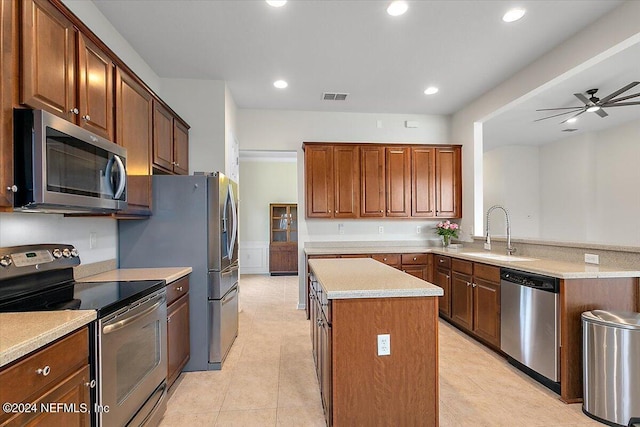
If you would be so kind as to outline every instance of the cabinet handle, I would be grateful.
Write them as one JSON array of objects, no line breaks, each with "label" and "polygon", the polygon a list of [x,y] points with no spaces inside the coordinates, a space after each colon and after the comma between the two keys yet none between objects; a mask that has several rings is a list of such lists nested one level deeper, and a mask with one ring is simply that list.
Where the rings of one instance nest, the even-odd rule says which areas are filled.
[{"label": "cabinet handle", "polygon": [[179,287],[178,288],[177,286],[176,291],[180,292],[184,289],[183,288],[182,286]]},{"label": "cabinet handle", "polygon": [[6,187],[7,191],[9,191],[15,193],[18,191],[18,187],[15,185],[10,186]]},{"label": "cabinet handle", "polygon": [[78,108],[74,108],[69,111],[72,114],[78,115],[79,113],[79,112]]},{"label": "cabinet handle", "polygon": [[450,278],[450,276],[448,275],[446,275],[446,279],[449,280]]},{"label": "cabinet handle", "polygon": [[413,261],[416,261],[417,259],[417,257],[413,257]]},{"label": "cabinet handle", "polygon": [[332,210],[328,210],[328,213],[332,213]]},{"label": "cabinet handle", "polygon": [[444,260],[443,259],[439,259],[439,263],[444,263]]},{"label": "cabinet handle", "polygon": [[36,370],[36,373],[43,376],[48,376],[50,373],[50,365],[49,367],[48,365],[43,368],[40,368]]},{"label": "cabinet handle", "polygon": [[90,116],[88,114],[83,116],[82,115],[82,119],[88,122],[89,121],[91,120]]},{"label": "cabinet handle", "polygon": [[378,211],[381,213],[383,213],[383,210]]},{"label": "cabinet handle", "polygon": [[167,317],[167,323],[170,323],[171,321],[171,317]]},{"label": "cabinet handle", "polygon": [[472,287],[474,288],[478,286],[477,285],[476,283],[472,283]]},{"label": "cabinet handle", "polygon": [[95,388],[96,384],[96,380],[94,379],[89,382],[85,382],[85,386],[92,389]]},{"label": "cabinet handle", "polygon": [[467,281],[466,284],[468,288],[471,284],[471,283]]},{"label": "cabinet handle", "polygon": [[175,163],[175,166],[179,167],[181,165],[179,163]]},{"label": "cabinet handle", "polygon": [[383,261],[387,261],[387,260],[386,256],[384,259],[383,257]]}]

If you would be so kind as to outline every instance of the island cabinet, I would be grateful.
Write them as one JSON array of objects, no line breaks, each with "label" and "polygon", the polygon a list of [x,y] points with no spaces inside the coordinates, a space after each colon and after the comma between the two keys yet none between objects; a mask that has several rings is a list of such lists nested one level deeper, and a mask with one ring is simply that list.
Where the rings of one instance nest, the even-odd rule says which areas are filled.
[{"label": "island cabinet", "polygon": [[[382,425],[407,425],[438,426],[438,296],[442,291],[437,287],[371,259],[340,259],[311,259],[311,339],[327,426]],[[389,347],[378,345],[380,335],[389,337]]]},{"label": "island cabinet", "polygon": [[190,336],[189,313],[189,276],[186,276],[167,285],[167,344],[168,366],[167,379],[168,387],[172,386],[179,376],[182,370],[190,358]]},{"label": "island cabinet", "polygon": [[500,345],[500,268],[480,263],[457,259],[451,259],[451,322],[464,329],[491,346],[499,349]]},{"label": "island cabinet", "polygon": [[[90,390],[96,383],[90,379],[89,356],[89,336],[87,326],[55,341],[47,346],[7,366],[0,369],[0,400],[4,402],[28,404],[33,406],[17,408],[11,413],[0,411],[0,425],[5,426],[60,426],[87,427],[91,425],[90,416],[91,405]],[[71,409],[63,410],[60,405],[64,405]]]},{"label": "island cabinet", "polygon": [[20,102],[27,106],[48,111],[110,140],[114,140],[114,121],[113,117],[114,99],[113,87],[114,69],[114,61],[108,54],[77,29],[73,22],[47,0],[26,0],[21,3],[21,59]]}]

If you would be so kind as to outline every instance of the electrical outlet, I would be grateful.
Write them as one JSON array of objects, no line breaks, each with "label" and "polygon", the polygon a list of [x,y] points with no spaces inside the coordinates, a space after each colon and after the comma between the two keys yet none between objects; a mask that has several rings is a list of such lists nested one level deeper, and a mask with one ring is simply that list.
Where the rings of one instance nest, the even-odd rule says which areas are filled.
[{"label": "electrical outlet", "polygon": [[383,226],[379,226],[378,228],[378,232],[379,234],[383,234],[384,232],[384,228]]},{"label": "electrical outlet", "polygon": [[599,264],[599,255],[585,253],[584,257],[585,263],[595,264]]},{"label": "electrical outlet", "polygon": [[422,227],[421,226],[417,226],[416,229],[416,234],[421,234]]},{"label": "electrical outlet", "polygon": [[96,248],[97,244],[97,233],[95,232],[90,232],[89,243],[89,248],[92,249]]},{"label": "electrical outlet", "polygon": [[381,334],[377,336],[378,344],[378,356],[390,355],[390,334]]},{"label": "electrical outlet", "polygon": [[340,223],[339,225],[338,223],[338,231],[340,235],[343,235],[344,233],[344,224]]}]

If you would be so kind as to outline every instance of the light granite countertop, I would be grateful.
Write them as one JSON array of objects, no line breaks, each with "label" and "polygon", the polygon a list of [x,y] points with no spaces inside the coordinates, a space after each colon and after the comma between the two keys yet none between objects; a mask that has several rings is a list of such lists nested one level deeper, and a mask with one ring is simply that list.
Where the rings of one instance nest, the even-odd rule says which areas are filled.
[{"label": "light granite countertop", "polygon": [[191,273],[193,267],[169,267],[167,268],[135,268],[117,269],[94,275],[82,278],[77,280],[79,282],[94,282],[117,281],[153,280],[164,280],[168,284],[173,282]]},{"label": "light granite countertop", "polygon": [[[630,270],[598,265],[560,261],[549,259],[514,256],[513,260],[484,258],[482,254],[488,253],[477,250],[459,249],[447,249],[423,246],[417,246],[407,245],[406,247],[377,245],[367,246],[346,246],[305,248],[305,254],[312,255],[396,253],[434,253],[467,260],[534,273],[541,274],[563,279],[615,278],[634,277],[640,277],[640,270]],[[502,254],[494,254],[499,256]]]},{"label": "light granite countertop", "polygon": [[359,259],[312,259],[308,261],[314,275],[321,284],[329,299],[369,298],[443,296],[442,288],[383,264],[369,258],[361,258]]},{"label": "light granite countertop", "polygon": [[14,313],[0,313],[0,368],[42,347],[95,320],[97,311],[91,310],[64,310],[62,311],[24,312]]}]

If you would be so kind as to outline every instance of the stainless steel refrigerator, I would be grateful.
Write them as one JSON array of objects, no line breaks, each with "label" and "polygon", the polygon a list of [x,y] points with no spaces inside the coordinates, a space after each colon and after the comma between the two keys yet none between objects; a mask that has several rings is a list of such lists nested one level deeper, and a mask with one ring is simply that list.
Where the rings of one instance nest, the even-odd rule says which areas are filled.
[{"label": "stainless steel refrigerator", "polygon": [[187,176],[153,176],[153,200],[152,217],[144,220],[119,221],[119,268],[152,267],[172,267],[191,266],[193,271],[190,277],[189,304],[190,316],[190,359],[184,370],[193,371],[222,369],[222,364],[238,333],[238,185],[220,172]]}]

